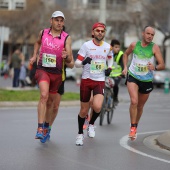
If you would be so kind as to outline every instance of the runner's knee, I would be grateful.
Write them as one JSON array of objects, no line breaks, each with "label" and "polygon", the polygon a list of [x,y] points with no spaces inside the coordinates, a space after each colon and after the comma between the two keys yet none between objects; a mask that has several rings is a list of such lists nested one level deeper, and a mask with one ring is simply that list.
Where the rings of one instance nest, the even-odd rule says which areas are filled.
[{"label": "runner's knee", "polygon": [[48,94],[44,92],[42,92],[40,98],[41,102],[46,103],[48,99]]},{"label": "runner's knee", "polygon": [[86,109],[81,109],[79,114],[81,118],[87,117],[85,116],[88,114],[88,110]]},{"label": "runner's knee", "polygon": [[101,110],[101,108],[98,104],[97,106],[93,106],[93,110],[97,113],[99,113]]},{"label": "runner's knee", "polygon": [[137,106],[138,104],[138,100],[134,98],[132,98],[131,101],[131,105]]}]

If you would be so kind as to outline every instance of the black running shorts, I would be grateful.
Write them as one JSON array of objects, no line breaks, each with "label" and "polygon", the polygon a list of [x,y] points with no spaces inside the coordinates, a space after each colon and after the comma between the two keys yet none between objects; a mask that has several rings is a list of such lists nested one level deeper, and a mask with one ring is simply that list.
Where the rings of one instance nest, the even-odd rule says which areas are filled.
[{"label": "black running shorts", "polygon": [[139,80],[134,78],[134,77],[129,74],[128,73],[125,84],[127,84],[127,82],[132,82],[138,85],[139,89],[139,92],[143,94],[147,94],[151,92],[153,89],[153,83],[151,82],[145,82],[139,81]]}]

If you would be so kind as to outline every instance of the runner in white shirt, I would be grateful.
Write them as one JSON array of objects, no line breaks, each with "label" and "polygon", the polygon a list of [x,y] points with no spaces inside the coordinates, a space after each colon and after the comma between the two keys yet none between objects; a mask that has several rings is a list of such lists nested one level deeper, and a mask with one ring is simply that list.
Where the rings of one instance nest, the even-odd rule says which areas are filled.
[{"label": "runner in white shirt", "polygon": [[[78,134],[76,140],[76,145],[83,145],[83,138],[84,140],[83,129],[84,121],[89,109],[89,104],[91,93],[92,91],[93,95],[93,114],[91,119],[87,130],[88,136],[92,138],[95,137],[94,123],[100,113],[104,97],[105,76],[109,76],[113,62],[113,55],[110,44],[107,43],[103,41],[103,40],[105,36],[106,28],[105,24],[101,23],[95,23],[92,28],[92,37],[93,39],[87,42],[85,42],[79,50],[77,58],[75,62],[75,66],[78,68],[83,66],[83,70],[80,88],[80,96],[81,106],[80,111],[78,117],[78,121],[79,129]],[[106,62],[108,66],[107,70],[106,68]]]}]

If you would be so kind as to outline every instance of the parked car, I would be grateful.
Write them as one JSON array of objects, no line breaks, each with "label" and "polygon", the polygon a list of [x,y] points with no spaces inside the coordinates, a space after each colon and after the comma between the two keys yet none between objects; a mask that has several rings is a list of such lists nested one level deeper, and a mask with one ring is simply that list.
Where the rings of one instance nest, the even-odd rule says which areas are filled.
[{"label": "parked car", "polygon": [[75,80],[76,80],[76,71],[74,66],[71,70],[71,68],[66,68],[66,79]]},{"label": "parked car", "polygon": [[154,71],[154,73],[153,84],[157,86],[156,87],[160,88],[164,83],[166,78],[168,78],[169,79],[169,83],[170,83],[170,69],[166,69],[164,70],[158,71]]}]

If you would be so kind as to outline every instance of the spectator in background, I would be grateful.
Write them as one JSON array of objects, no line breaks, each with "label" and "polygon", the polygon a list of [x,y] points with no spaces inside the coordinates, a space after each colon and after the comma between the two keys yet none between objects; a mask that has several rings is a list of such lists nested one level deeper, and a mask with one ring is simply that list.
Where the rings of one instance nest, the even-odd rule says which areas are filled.
[{"label": "spectator in background", "polygon": [[21,88],[25,87],[26,83],[26,78],[27,70],[25,64],[22,64],[22,65],[20,69],[19,79],[21,86]]},{"label": "spectator in background", "polygon": [[37,64],[37,62],[32,63],[34,64],[30,64],[28,70],[29,68],[29,77],[31,82],[30,86],[31,84],[31,87],[35,87],[37,83],[35,77],[36,70]]},{"label": "spectator in background", "polygon": [[113,88],[113,99],[116,105],[117,105],[119,101],[118,98],[119,88],[119,84],[121,80],[121,78],[123,67],[123,51],[120,50],[120,42],[118,40],[114,39],[111,42],[111,44],[114,56],[114,60],[111,73],[110,74],[110,78],[111,76],[114,80],[115,84]]},{"label": "spectator in background", "polygon": [[11,57],[11,64],[14,70],[13,82],[12,87],[19,87],[19,78],[20,70],[21,66],[24,61],[25,58],[21,51],[19,47],[15,48],[15,49]]}]

